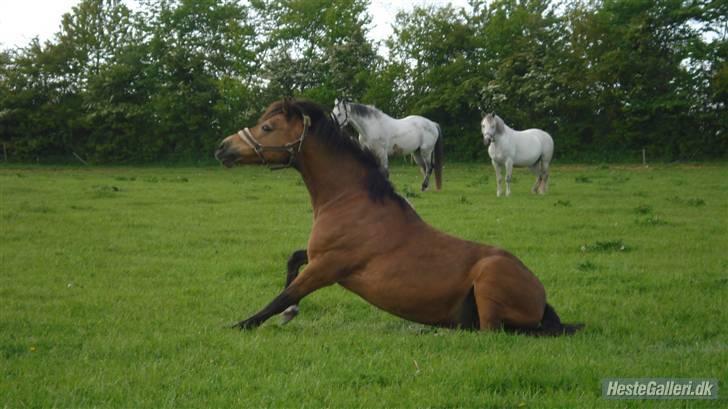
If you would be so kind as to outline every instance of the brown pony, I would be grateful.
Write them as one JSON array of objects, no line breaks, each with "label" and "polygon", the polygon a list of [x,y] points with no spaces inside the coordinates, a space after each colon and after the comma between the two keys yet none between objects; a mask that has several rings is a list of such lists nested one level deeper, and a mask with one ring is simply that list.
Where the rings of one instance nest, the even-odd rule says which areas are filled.
[{"label": "brown pony", "polygon": [[[372,153],[361,148],[357,142],[342,136],[336,124],[318,105],[308,101],[283,99],[269,106],[256,125],[224,138],[215,155],[227,168],[237,164],[266,164],[276,167],[293,167],[300,173],[309,192],[313,209],[313,225],[307,249],[294,252],[288,264],[287,286],[267,307],[234,326],[243,329],[257,327],[270,317],[285,311],[284,319],[291,319],[297,312],[296,305],[303,297],[323,287],[337,283],[381,309],[411,321],[438,326],[488,330],[503,329],[538,335],[557,335],[574,332],[582,326],[562,324],[554,309],[546,303],[544,287],[529,269],[513,255],[499,248],[463,240],[434,229],[422,220],[406,200],[399,196],[380,170],[379,162]],[[298,274],[299,267],[307,263],[305,269]]]}]

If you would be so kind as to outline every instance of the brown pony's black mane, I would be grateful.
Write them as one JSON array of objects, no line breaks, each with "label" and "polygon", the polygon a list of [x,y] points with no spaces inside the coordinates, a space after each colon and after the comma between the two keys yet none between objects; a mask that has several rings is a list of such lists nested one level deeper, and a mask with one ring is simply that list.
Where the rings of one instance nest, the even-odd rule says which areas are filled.
[{"label": "brown pony's black mane", "polygon": [[363,148],[357,141],[344,135],[336,122],[332,120],[331,115],[315,102],[302,99],[285,98],[273,103],[263,115],[260,120],[283,113],[289,120],[295,117],[300,117],[305,114],[311,118],[311,127],[308,132],[316,137],[334,152],[338,154],[350,155],[367,169],[367,175],[365,183],[370,199],[376,202],[388,198],[393,200],[404,206],[409,207],[404,198],[397,193],[394,187],[381,170],[381,164],[377,156],[368,149]]}]

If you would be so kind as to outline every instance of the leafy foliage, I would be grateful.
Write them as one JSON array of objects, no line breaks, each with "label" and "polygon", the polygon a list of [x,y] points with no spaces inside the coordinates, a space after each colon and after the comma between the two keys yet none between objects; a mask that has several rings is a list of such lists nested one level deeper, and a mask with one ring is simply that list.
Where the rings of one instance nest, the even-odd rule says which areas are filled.
[{"label": "leafy foliage", "polygon": [[207,160],[220,137],[254,121],[268,102],[286,95],[304,96],[329,106],[338,95],[370,103],[395,116],[422,114],[442,124],[449,159],[485,159],[478,123],[483,112],[496,110],[513,128],[539,127],[553,134],[560,159],[637,160],[643,148],[651,159],[690,159],[724,157],[728,151],[728,117],[724,114],[728,100],[728,9],[724,2],[701,0],[493,0],[473,0],[468,8],[421,6],[396,15],[393,35],[381,45],[368,38],[371,21],[366,0],[258,0],[247,3],[230,0],[141,0],[133,11],[121,0],[83,0],[62,18],[60,30],[51,42],[31,41],[28,46],[0,51],[0,140],[14,160],[70,159],[74,153],[93,162],[146,162],[160,160]]}]

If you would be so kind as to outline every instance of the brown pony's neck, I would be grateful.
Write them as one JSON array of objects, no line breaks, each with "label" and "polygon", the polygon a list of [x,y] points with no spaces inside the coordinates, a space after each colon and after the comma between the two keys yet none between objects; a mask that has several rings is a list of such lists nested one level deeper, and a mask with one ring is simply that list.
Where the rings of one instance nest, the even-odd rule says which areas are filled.
[{"label": "brown pony's neck", "polygon": [[365,182],[368,171],[367,167],[345,152],[334,152],[314,135],[310,135],[300,153],[297,167],[310,194],[314,214],[328,204],[351,195],[367,194]]},{"label": "brown pony's neck", "polygon": [[307,135],[295,160],[295,168],[300,172],[310,194],[315,214],[328,203],[357,195],[367,197],[374,202],[385,202],[392,201],[410,210],[405,200],[395,192],[394,188],[381,170],[381,164],[375,154],[362,148],[358,142],[342,134],[338,123],[332,120],[329,114],[314,102],[303,100],[284,100],[272,105],[264,116],[282,112],[290,118],[309,116],[311,125],[307,130]]}]

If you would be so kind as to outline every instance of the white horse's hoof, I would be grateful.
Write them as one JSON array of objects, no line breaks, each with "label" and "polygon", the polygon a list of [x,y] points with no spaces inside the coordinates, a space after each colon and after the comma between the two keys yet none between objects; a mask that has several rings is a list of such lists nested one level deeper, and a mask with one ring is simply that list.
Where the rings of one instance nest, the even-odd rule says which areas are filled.
[{"label": "white horse's hoof", "polygon": [[299,313],[299,309],[297,305],[293,305],[289,307],[288,307],[285,311],[281,313],[282,320],[282,324],[285,324],[289,322],[296,317]]}]

